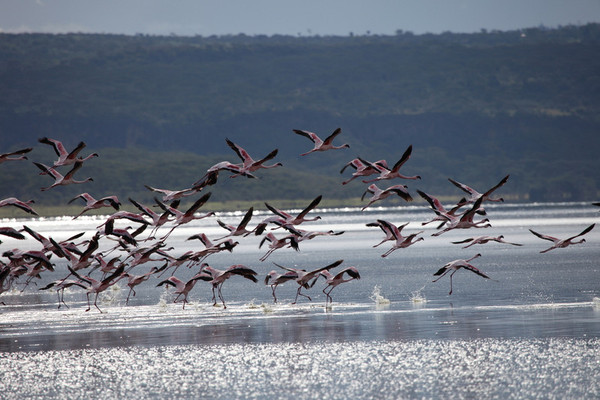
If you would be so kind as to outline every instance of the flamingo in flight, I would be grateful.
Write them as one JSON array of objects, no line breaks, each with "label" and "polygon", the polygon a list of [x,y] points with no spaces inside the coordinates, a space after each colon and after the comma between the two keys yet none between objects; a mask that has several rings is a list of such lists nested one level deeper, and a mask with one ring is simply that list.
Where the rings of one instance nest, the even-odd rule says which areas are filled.
[{"label": "flamingo in flight", "polygon": [[71,170],[65,175],[60,174],[57,170],[52,167],[49,167],[41,163],[35,162],[34,163],[44,174],[48,174],[54,178],[55,182],[50,186],[40,189],[44,191],[48,190],[57,186],[73,184],[82,184],[93,180],[93,178],[89,177],[84,180],[75,180],[73,176],[83,165],[83,161],[76,161],[73,166]]},{"label": "flamingo in flight", "polygon": [[495,237],[491,236],[481,236],[468,238],[460,241],[453,241],[452,244],[459,244],[470,243],[461,248],[467,248],[477,244],[485,244],[492,241],[500,243],[510,244],[516,246],[522,246],[522,244],[509,242],[505,241],[503,234]]},{"label": "flamingo in flight", "polygon": [[148,190],[159,193],[163,194],[162,201],[165,202],[170,202],[176,200],[195,194],[198,190],[193,188],[189,188],[178,190],[159,189],[148,185],[144,185]]},{"label": "flamingo in flight", "polygon": [[262,222],[273,222],[278,221],[280,224],[292,226],[302,224],[300,223],[314,221],[321,219],[320,215],[311,218],[307,218],[306,215],[318,205],[322,199],[322,195],[319,195],[306,207],[301,211],[298,215],[294,216],[286,212],[272,206],[265,202],[265,206],[272,212],[277,216],[272,219],[267,219]]},{"label": "flamingo in flight", "polygon": [[253,211],[253,207],[250,207],[246,213],[243,218],[237,226],[229,225],[218,219],[217,218],[217,223],[223,228],[229,231],[228,235],[222,237],[218,239],[221,239],[231,236],[247,236],[252,233],[257,231],[257,228],[251,230],[247,230],[246,228],[252,217]]},{"label": "flamingo in flight", "polygon": [[473,260],[481,256],[479,253],[474,256],[468,259],[458,259],[450,262],[446,264],[435,273],[434,272],[434,276],[440,276],[432,282],[436,282],[444,276],[450,272],[450,288],[449,295],[451,295],[453,291],[452,282],[452,277],[459,269],[463,268],[472,272],[486,279],[491,279],[487,275],[483,273],[477,268],[469,263]]},{"label": "flamingo in flight", "polygon": [[116,196],[105,196],[100,199],[96,199],[86,192],[80,194],[69,200],[68,204],[80,198],[86,202],[86,205],[82,211],[77,215],[73,219],[77,218],[89,210],[102,208],[103,207],[111,207],[118,211],[121,204]]},{"label": "flamingo in flight", "polygon": [[93,153],[85,157],[78,157],[79,153],[87,146],[83,141],[78,144],[71,152],[67,151],[63,143],[57,140],[44,137],[37,140],[41,143],[51,145],[59,158],[54,162],[53,166],[56,167],[68,165],[71,165],[77,162],[83,162],[89,159],[94,157],[98,157],[98,153]]},{"label": "flamingo in flight", "polygon": [[201,272],[193,276],[192,278],[185,282],[181,280],[174,276],[172,276],[160,282],[156,286],[158,287],[164,285],[169,285],[175,287],[175,294],[177,295],[172,303],[177,303],[180,297],[183,296],[183,301],[182,299],[183,307],[181,308],[185,309],[185,304],[188,303],[188,297],[189,293],[194,287],[197,281],[200,280],[210,281],[213,278],[209,275]]},{"label": "flamingo in flight", "polygon": [[[272,295],[274,299],[274,303],[277,303],[277,298],[275,293],[277,286],[291,280],[295,280],[298,278],[298,274],[294,271],[287,271],[283,274],[273,270],[267,274],[264,281],[265,285],[270,285],[272,291]],[[305,287],[307,290],[310,286],[306,283]]]},{"label": "flamingo in flight", "polygon": [[32,203],[34,203],[34,200],[22,201],[14,197],[11,197],[0,200],[0,207],[13,206],[18,208],[30,214],[38,216],[38,214],[31,206]]},{"label": "flamingo in flight", "polygon": [[458,182],[449,177],[448,180],[453,184],[468,194],[469,198],[462,200],[459,205],[474,203],[481,198],[483,203],[483,201],[498,202],[502,202],[505,200],[502,198],[492,198],[490,197],[493,192],[502,186],[508,181],[509,175],[507,175],[497,184],[488,190],[484,193],[481,193],[470,187],[464,184]]},{"label": "flamingo in flight", "polygon": [[[274,263],[277,266],[282,269],[296,273],[297,275],[296,281],[299,285],[294,302],[291,304],[296,304],[299,295],[303,296],[307,298],[312,301],[308,295],[301,293],[301,288],[306,287],[313,278],[317,278],[321,272],[330,270],[338,266],[343,263],[343,260],[338,260],[324,267],[322,267],[309,271],[303,269],[299,269],[287,267]],[[314,285],[314,280],[310,286]]]},{"label": "flamingo in flight", "polygon": [[[351,266],[344,269],[335,275],[331,274],[328,270],[321,271],[320,274],[321,276],[325,277],[327,286],[323,289],[323,293],[326,295],[326,302],[332,303],[331,291],[336,287],[343,283],[349,282],[356,279],[360,279],[360,275],[358,270],[353,266]],[[346,274],[348,277],[347,279],[343,279]]]},{"label": "flamingo in flight", "polygon": [[88,308],[84,311],[89,311],[91,307],[89,295],[93,293],[95,296],[94,301],[94,305],[102,314],[102,310],[97,306],[97,299],[99,294],[107,289],[121,279],[124,269],[125,265],[121,263],[121,266],[114,271],[111,275],[101,281],[98,281],[88,276],[83,277],[78,274],[71,266],[67,266],[70,272],[81,282],[87,285],[86,289],[87,289],[86,293],[88,304]]},{"label": "flamingo in flight", "polygon": [[383,220],[379,219],[375,222],[367,223],[366,226],[373,227],[379,227],[383,231],[386,236],[381,242],[372,246],[373,247],[377,247],[386,242],[387,241],[395,240],[394,229],[391,229],[391,227],[395,227],[395,229],[399,232],[410,223],[408,222],[401,225],[396,226],[390,222]]},{"label": "flamingo in flight", "polygon": [[0,154],[0,164],[1,164],[8,161],[12,161],[27,160],[28,158],[24,154],[28,153],[33,149],[31,148],[26,148],[22,149],[11,152]]},{"label": "flamingo in flight", "polygon": [[[344,166],[340,171],[340,175],[344,172],[347,167],[351,167],[355,169],[355,172],[353,172],[351,177],[347,180],[342,182],[342,185],[345,185],[357,178],[363,176],[368,176],[379,173],[379,167],[387,167],[387,164],[385,160],[380,160],[376,162],[372,163],[365,160],[359,158],[355,158],[346,164]],[[378,167],[373,166],[377,165]]]},{"label": "flamingo in flight", "polygon": [[379,172],[380,175],[376,178],[371,180],[363,180],[364,183],[369,183],[381,180],[387,180],[396,178],[407,179],[413,179],[411,180],[422,179],[419,175],[412,176],[408,176],[404,175],[399,172],[400,168],[407,162],[411,155],[412,151],[412,145],[409,145],[402,156],[399,161],[397,161],[391,169],[384,165],[376,163],[371,164],[370,162],[361,159],[362,162],[368,165]]},{"label": "flamingo in flight", "polygon": [[529,229],[531,233],[540,238],[546,240],[553,242],[553,244],[550,248],[540,251],[540,253],[545,253],[554,249],[567,247],[571,245],[583,243],[585,242],[585,239],[583,238],[577,241],[573,240],[588,233],[594,228],[595,224],[591,224],[580,233],[574,236],[564,239],[557,238],[549,235],[541,234],[530,229]]},{"label": "flamingo in flight", "polygon": [[216,269],[203,262],[201,272],[208,274],[212,279],[209,281],[212,285],[212,295],[213,305],[214,307],[217,303],[215,291],[222,303],[224,308],[227,308],[222,295],[222,286],[226,280],[235,275],[241,276],[254,282],[257,282],[256,273],[255,271],[244,265],[240,264],[233,265],[225,270]]},{"label": "flamingo in flight", "polygon": [[235,151],[238,156],[242,161],[241,172],[236,174],[232,175],[232,177],[242,174],[246,173],[250,173],[262,168],[263,169],[269,169],[278,167],[284,165],[280,162],[269,165],[265,165],[265,161],[266,162],[274,158],[278,154],[278,149],[275,149],[266,156],[259,160],[255,160],[249,155],[245,149],[228,139],[226,139],[228,146]]},{"label": "flamingo in flight", "polygon": [[408,202],[412,201],[413,199],[407,190],[407,185],[394,185],[382,190],[375,184],[371,184],[363,194],[361,198],[361,202],[368,192],[372,194],[372,196],[369,200],[368,204],[362,208],[363,211],[371,205],[376,202],[384,199],[395,194],[403,199]]},{"label": "flamingo in flight", "polygon": [[382,230],[385,226],[385,231],[389,231],[391,234],[395,243],[388,251],[381,255],[381,257],[386,257],[394,251],[400,248],[405,248],[410,246],[419,241],[424,240],[424,237],[416,237],[424,231],[420,231],[404,237],[401,233],[401,228],[407,225],[405,224],[399,227],[395,226],[395,225],[384,220],[377,220],[382,226]]},{"label": "flamingo in flight", "polygon": [[302,156],[318,151],[324,151],[336,149],[349,148],[349,144],[345,144],[338,146],[333,145],[333,141],[341,132],[341,128],[337,128],[335,131],[324,140],[318,137],[315,133],[303,130],[293,129],[296,134],[304,136],[311,140],[315,146],[310,151],[300,154]]},{"label": "flamingo in flight", "polygon": [[127,285],[130,289],[126,300],[126,304],[128,304],[129,299],[132,293],[135,298],[136,294],[135,287],[149,279],[151,275],[162,271],[169,265],[166,262],[162,267],[158,268],[159,267],[152,267],[151,270],[144,274],[138,275],[132,275],[128,273],[124,273],[123,276],[128,279]]}]

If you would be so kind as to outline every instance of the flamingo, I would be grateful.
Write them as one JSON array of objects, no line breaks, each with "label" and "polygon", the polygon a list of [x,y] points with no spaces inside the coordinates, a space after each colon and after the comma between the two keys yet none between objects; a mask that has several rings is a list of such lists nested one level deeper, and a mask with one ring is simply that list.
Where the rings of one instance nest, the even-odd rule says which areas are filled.
[{"label": "flamingo", "polygon": [[259,260],[264,261],[276,250],[288,246],[292,247],[293,249],[297,251],[299,250],[297,236],[292,234],[286,236],[282,238],[278,239],[273,233],[269,232],[262,239],[259,244],[260,249],[266,240],[270,242],[269,249]]},{"label": "flamingo", "polygon": [[341,128],[337,128],[335,131],[324,140],[318,137],[315,133],[303,130],[293,129],[295,133],[306,137],[314,143],[314,147],[310,151],[300,154],[302,156],[318,151],[324,151],[336,149],[349,148],[349,144],[345,144],[338,146],[333,145],[333,141],[341,132]]},{"label": "flamingo", "polygon": [[[142,212],[142,214],[150,218],[154,227],[151,233],[151,235],[155,233],[159,228],[169,221],[172,214],[170,211],[164,210],[163,214],[158,214],[150,208],[139,203],[133,199],[129,197],[129,201],[137,208]],[[179,204],[179,200],[174,200],[169,207],[176,208]],[[147,223],[145,219],[143,223]],[[158,202],[157,198],[154,200]]]},{"label": "flamingo", "polygon": [[497,184],[484,193],[483,194],[478,192],[474,189],[464,184],[458,182],[450,178],[447,179],[453,184],[468,194],[470,197],[458,203],[462,205],[476,202],[480,197],[483,201],[498,202],[502,202],[505,200],[502,198],[491,198],[490,195],[496,190],[502,186],[508,181],[509,175],[507,175]]},{"label": "flamingo", "polygon": [[362,208],[363,211],[371,205],[377,201],[382,200],[394,194],[397,195],[403,199],[408,202],[412,201],[413,199],[408,192],[406,185],[394,185],[382,190],[374,184],[371,184],[363,194],[360,201],[362,201],[367,193],[371,193],[373,195],[369,200],[368,204]]},{"label": "flamingo", "polygon": [[419,241],[424,240],[423,237],[416,237],[424,231],[415,232],[407,236],[402,236],[401,231],[402,227],[406,226],[406,224],[399,227],[395,226],[395,225],[384,220],[377,220],[385,229],[385,230],[390,232],[395,242],[394,244],[388,251],[381,255],[381,257],[386,257],[394,251],[400,248],[405,248],[410,246]]},{"label": "flamingo", "polygon": [[54,162],[53,166],[56,167],[74,164],[74,163],[79,162],[83,162],[89,159],[94,157],[98,157],[98,153],[93,153],[89,155],[84,158],[78,156],[81,150],[87,146],[84,142],[80,142],[71,152],[68,152],[64,146],[61,141],[44,137],[37,140],[40,141],[38,142],[53,146],[54,149],[58,157],[58,160]]},{"label": "flamingo", "polygon": [[516,246],[522,246],[522,244],[517,243],[513,243],[505,241],[503,234],[495,237],[489,236],[481,236],[468,238],[460,241],[455,241],[451,243],[455,244],[459,244],[470,243],[465,246],[461,248],[467,248],[477,244],[485,244],[491,241],[494,241],[500,243],[504,243]]},{"label": "flamingo", "polygon": [[[332,303],[332,298],[330,294],[333,289],[343,283],[349,282],[356,279],[360,279],[360,275],[358,270],[353,266],[351,266],[344,269],[335,275],[331,274],[328,270],[321,271],[320,274],[321,276],[325,277],[327,286],[323,289],[323,292],[326,296],[326,302]],[[345,274],[350,278],[344,279]],[[330,289],[327,291],[328,287]]]},{"label": "flamingo", "polygon": [[59,279],[59,280],[51,282],[47,285],[38,290],[47,290],[51,288],[57,289],[56,290],[58,298],[58,308],[60,309],[62,303],[69,309],[68,305],[64,301],[64,290],[68,288],[73,286],[77,286],[84,289],[87,289],[87,287],[79,281],[73,280],[69,280]]},{"label": "flamingo", "polygon": [[489,223],[489,219],[486,218],[477,222],[473,220],[475,215],[478,211],[483,200],[483,197],[478,198],[473,205],[472,208],[463,213],[462,215],[458,216],[448,212],[444,212],[443,208],[437,199],[431,197],[424,192],[418,191],[419,194],[430,203],[438,216],[448,224],[448,226],[442,230],[431,235],[434,236],[438,236],[448,231],[455,229],[482,228],[486,228],[492,226]]},{"label": "flamingo", "polygon": [[434,272],[434,276],[440,276],[432,282],[436,282],[449,272],[452,271],[450,275],[450,288],[449,295],[451,295],[453,291],[452,284],[452,278],[454,274],[461,268],[466,269],[486,279],[491,279],[477,268],[469,262],[481,256],[479,253],[474,256],[466,260],[464,259],[458,259],[450,262],[446,264],[435,273]]},{"label": "flamingo", "polygon": [[217,218],[217,222],[220,226],[229,231],[229,234],[225,236],[220,238],[220,239],[231,236],[247,236],[257,230],[256,228],[250,231],[246,229],[247,225],[250,221],[252,217],[253,211],[253,207],[250,207],[240,222],[237,226],[229,225],[218,219]]},{"label": "flamingo", "polygon": [[193,220],[206,218],[215,214],[214,212],[209,212],[199,216],[195,216],[195,214],[198,210],[201,207],[207,202],[211,195],[211,192],[208,192],[195,202],[184,212],[181,211],[173,207],[167,206],[161,202],[155,199],[158,205],[165,211],[171,213],[175,217],[173,222],[175,224],[165,237],[168,237],[173,230],[177,227],[181,225],[185,224]]},{"label": "flamingo", "polygon": [[177,303],[179,298],[183,295],[183,309],[185,309],[185,304],[189,302],[187,299],[190,291],[192,290],[198,280],[204,280],[209,281],[213,279],[210,275],[201,272],[195,275],[189,280],[186,282],[181,281],[181,280],[174,276],[172,276],[160,282],[156,286],[158,287],[164,285],[169,285],[175,287],[175,293],[177,295],[172,303]]},{"label": "flamingo", "polygon": [[47,166],[41,163],[34,162],[35,165],[45,173],[49,174],[54,178],[55,182],[50,186],[40,189],[44,191],[48,190],[57,186],[73,184],[82,184],[93,180],[93,178],[89,177],[84,180],[75,180],[73,177],[74,173],[78,171],[82,167],[83,163],[82,161],[76,161],[74,165],[70,171],[65,175],[60,174],[56,169]]},{"label": "flamingo", "polygon": [[[431,207],[436,214],[436,217],[429,221],[421,223],[423,226],[433,222],[439,221],[442,223],[438,226],[438,230],[450,220],[456,216],[456,212],[463,206],[458,204],[448,211],[444,207],[438,199],[422,191],[417,189],[417,193],[430,204]],[[458,203],[461,203],[466,200],[464,198]]]},{"label": "flamingo", "polygon": [[159,193],[163,194],[162,201],[165,202],[170,202],[176,200],[195,194],[199,190],[192,188],[187,188],[179,190],[175,190],[161,189],[153,187],[148,185],[144,185],[148,190]]},{"label": "flamingo", "polygon": [[283,224],[288,225],[298,225],[304,222],[316,221],[322,218],[317,216],[310,218],[306,218],[306,215],[318,205],[322,199],[322,195],[319,195],[306,207],[301,211],[298,215],[294,216],[286,212],[272,206],[265,202],[265,206],[279,218],[274,219],[270,219],[264,220],[269,222],[278,221]]},{"label": "flamingo", "polygon": [[34,200],[22,201],[17,198],[13,197],[9,197],[2,200],[0,200],[0,207],[13,206],[18,208],[30,214],[38,216],[38,214],[31,206],[34,202]]},{"label": "flamingo", "polygon": [[86,202],[86,205],[82,211],[72,219],[76,219],[88,210],[97,209],[104,207],[111,207],[118,211],[121,204],[116,196],[106,196],[101,198],[97,200],[86,192],[80,194],[69,200],[68,204],[80,198]]},{"label": "flamingo", "polygon": [[[267,275],[264,281],[265,285],[270,285],[272,290],[272,294],[274,299],[274,303],[277,303],[277,298],[275,293],[277,286],[291,280],[295,280],[298,278],[298,274],[294,271],[287,271],[282,274],[272,270]],[[305,287],[307,290],[310,286],[306,283]]]},{"label": "flamingo", "polygon": [[344,172],[346,168],[350,166],[356,170],[353,172],[351,178],[347,180],[342,182],[342,185],[346,185],[353,180],[361,176],[368,176],[379,173],[379,169],[373,166],[376,165],[382,167],[387,167],[387,164],[385,160],[380,160],[374,163],[368,162],[359,158],[356,158],[344,165],[344,167],[340,170],[340,174]]},{"label": "flamingo", "polygon": [[223,308],[227,308],[222,295],[222,286],[226,280],[235,275],[241,276],[254,282],[257,282],[257,278],[254,276],[258,273],[246,266],[241,264],[232,265],[225,270],[221,270],[210,267],[207,263],[202,264],[201,272],[206,273],[212,278],[210,281],[212,285],[213,301],[213,307],[217,304],[215,293],[216,289],[217,294],[223,305]]},{"label": "flamingo", "polygon": [[241,147],[230,140],[226,139],[228,146],[233,149],[242,161],[241,171],[238,173],[231,176],[234,177],[241,174],[250,173],[262,168],[263,169],[269,169],[278,167],[284,165],[280,162],[270,165],[265,165],[264,163],[274,158],[278,154],[278,149],[275,149],[266,156],[259,160],[255,160]]},{"label": "flamingo", "polygon": [[381,180],[387,180],[395,178],[409,179],[414,180],[422,178],[418,175],[412,176],[408,176],[404,175],[399,172],[400,168],[407,162],[410,157],[412,152],[412,145],[409,145],[402,156],[399,161],[397,161],[391,169],[384,165],[376,163],[372,164],[370,162],[361,159],[365,164],[376,170],[380,174],[377,178],[370,180],[363,180],[364,183],[369,183]]},{"label": "flamingo", "polygon": [[12,161],[27,160],[28,158],[24,154],[28,153],[33,149],[31,148],[26,148],[22,149],[11,152],[0,154],[0,164],[4,163],[5,162]]},{"label": "flamingo", "polygon": [[204,233],[199,233],[201,234],[196,234],[189,237],[185,240],[193,240],[197,239],[201,241],[204,245],[205,249],[201,250],[190,255],[188,258],[193,261],[197,261],[205,258],[212,254],[214,254],[226,250],[232,252],[233,249],[239,242],[229,239],[217,243],[213,243]]},{"label": "flamingo", "polygon": [[308,295],[301,293],[301,288],[306,287],[313,278],[317,278],[321,272],[330,270],[340,265],[344,260],[338,260],[324,267],[318,268],[311,271],[307,271],[303,269],[299,269],[287,267],[274,263],[277,266],[282,269],[296,273],[297,275],[296,281],[299,285],[294,302],[291,304],[296,304],[299,294],[307,298],[312,301]]},{"label": "flamingo", "polygon": [[86,293],[88,304],[88,308],[84,311],[89,311],[91,307],[89,295],[93,293],[95,294],[94,305],[102,314],[102,310],[97,306],[97,299],[99,294],[118,282],[122,278],[122,274],[124,270],[124,264],[120,264],[122,265],[109,276],[101,281],[98,281],[88,276],[83,277],[78,274],[71,266],[67,266],[70,272],[81,282],[87,284],[87,289]]},{"label": "flamingo", "polygon": [[595,227],[595,223],[587,227],[580,233],[574,236],[565,239],[561,239],[551,236],[539,233],[529,229],[531,233],[540,238],[546,240],[554,242],[550,248],[540,251],[540,253],[545,253],[554,249],[567,247],[570,245],[584,243],[585,239],[583,238],[577,241],[573,240],[586,234],[591,231]]},{"label": "flamingo", "polygon": [[162,271],[169,265],[166,262],[162,267],[158,268],[159,267],[152,267],[147,273],[139,275],[132,275],[128,273],[124,273],[123,276],[128,279],[127,285],[130,289],[126,300],[126,304],[128,304],[129,299],[131,295],[136,296],[135,287],[149,279],[151,275]]},{"label": "flamingo", "polygon": [[395,227],[395,229],[399,232],[410,223],[408,222],[401,225],[396,226],[389,222],[384,220],[379,219],[375,222],[367,223],[366,226],[373,227],[378,227],[385,233],[386,237],[379,243],[372,246],[373,247],[377,247],[387,241],[395,240],[395,235],[391,227]]},{"label": "flamingo", "polygon": [[0,234],[6,236],[11,237],[18,240],[24,240],[25,236],[15,229],[11,227],[0,227]]}]

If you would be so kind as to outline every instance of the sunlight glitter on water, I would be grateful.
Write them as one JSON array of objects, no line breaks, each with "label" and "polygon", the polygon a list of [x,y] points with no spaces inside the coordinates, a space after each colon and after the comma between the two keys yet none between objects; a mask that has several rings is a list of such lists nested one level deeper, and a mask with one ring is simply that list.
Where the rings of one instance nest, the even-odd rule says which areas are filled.
[{"label": "sunlight glitter on water", "polygon": [[[316,392],[321,399],[376,398],[381,399],[416,398],[539,398],[591,399],[600,397],[600,382],[597,378],[600,360],[600,339],[517,339],[511,340],[479,339],[475,340],[434,340],[351,342],[320,342],[265,344],[198,345],[149,347],[126,347],[4,354],[0,361],[3,376],[0,387],[4,399],[41,397],[68,398],[114,398],[313,399]],[[39,368],[43,365],[56,365],[53,369]]]}]

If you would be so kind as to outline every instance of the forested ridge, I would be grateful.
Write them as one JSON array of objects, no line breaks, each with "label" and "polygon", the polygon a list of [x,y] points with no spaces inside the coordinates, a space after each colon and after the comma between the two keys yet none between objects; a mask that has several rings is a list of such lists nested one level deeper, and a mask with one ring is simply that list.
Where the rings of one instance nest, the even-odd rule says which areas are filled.
[{"label": "forested ridge", "polygon": [[[82,190],[100,196],[111,194],[148,200],[153,196],[143,185],[174,189],[188,187],[214,163],[225,159],[238,163],[236,155],[226,146],[225,137],[235,141],[258,159],[277,147],[284,167],[259,173],[261,180],[221,179],[214,197],[218,200],[310,199],[319,194],[342,201],[361,197],[365,184],[340,185],[351,173],[338,174],[345,163],[358,156],[371,160],[387,159],[393,165],[411,143],[415,150],[403,169],[408,174],[421,174],[422,181],[406,183],[412,191],[419,188],[437,195],[458,195],[457,189],[447,182],[448,176],[481,189],[489,188],[508,173],[512,177],[502,190],[509,198],[520,201],[597,200],[600,187],[600,135],[600,25],[593,24],[552,29],[533,28],[516,31],[467,34],[416,35],[400,31],[390,36],[371,35],[338,37],[249,36],[243,35],[202,37],[84,34],[0,34],[0,153],[25,147],[35,147],[28,158],[50,164],[55,156],[50,147],[36,142],[42,136],[59,139],[72,148],[82,139],[88,144],[83,153],[96,152],[101,156],[86,162],[78,177],[94,176],[94,183],[39,192],[39,188],[52,183],[30,161],[0,164],[1,196],[32,198],[44,204],[62,204]],[[306,129],[327,137],[337,126],[343,129],[336,142],[351,144],[349,149],[299,156],[313,146],[308,140],[292,133],[292,129]]]}]

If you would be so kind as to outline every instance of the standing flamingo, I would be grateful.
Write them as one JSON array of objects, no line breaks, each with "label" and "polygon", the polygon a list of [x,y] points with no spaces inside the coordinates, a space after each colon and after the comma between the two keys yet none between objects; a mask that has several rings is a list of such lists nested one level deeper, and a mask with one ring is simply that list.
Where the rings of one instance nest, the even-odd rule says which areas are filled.
[{"label": "standing flamingo", "polygon": [[341,134],[341,128],[337,128],[335,131],[324,140],[318,137],[315,133],[303,130],[293,129],[295,133],[306,137],[314,143],[314,147],[310,151],[300,154],[302,156],[318,151],[323,151],[336,149],[349,148],[349,144],[345,144],[338,146],[333,145],[333,141],[337,135]]},{"label": "standing flamingo", "polygon": [[578,241],[574,241],[576,238],[584,235],[591,231],[594,228],[595,224],[592,224],[585,229],[580,233],[574,236],[565,239],[561,239],[551,236],[539,233],[529,229],[531,233],[542,239],[550,241],[554,243],[550,248],[540,251],[540,253],[545,253],[554,249],[560,248],[564,248],[570,245],[584,243],[585,239],[583,238]]},{"label": "standing flamingo", "polygon": [[432,282],[436,282],[449,272],[452,271],[450,275],[450,290],[449,295],[451,295],[453,291],[452,284],[452,278],[455,273],[461,268],[466,269],[486,279],[491,279],[483,273],[478,269],[471,264],[470,265],[470,261],[481,256],[479,253],[474,256],[466,260],[462,259],[458,259],[450,262],[446,264],[435,273],[434,272],[434,276],[440,276]]}]

